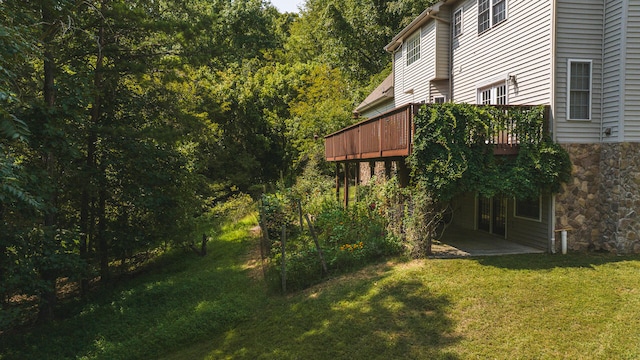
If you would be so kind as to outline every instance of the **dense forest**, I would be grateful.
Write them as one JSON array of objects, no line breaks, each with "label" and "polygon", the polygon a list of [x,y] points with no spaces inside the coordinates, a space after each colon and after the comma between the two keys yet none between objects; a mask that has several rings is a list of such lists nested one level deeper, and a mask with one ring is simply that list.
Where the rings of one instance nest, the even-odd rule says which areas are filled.
[{"label": "dense forest", "polygon": [[351,110],[390,72],[390,58],[382,47],[432,1],[424,0],[306,0],[299,14],[279,12],[266,0],[0,0],[0,330],[20,317],[8,304],[16,295],[37,301],[37,319],[45,322],[55,317],[57,280],[65,277],[81,284],[81,294],[86,293],[93,281],[114,282],[113,263],[125,262],[142,252],[188,244],[197,236],[198,218],[210,207],[237,193],[258,194],[279,181],[292,183],[309,160],[323,156],[322,136],[352,123]]}]

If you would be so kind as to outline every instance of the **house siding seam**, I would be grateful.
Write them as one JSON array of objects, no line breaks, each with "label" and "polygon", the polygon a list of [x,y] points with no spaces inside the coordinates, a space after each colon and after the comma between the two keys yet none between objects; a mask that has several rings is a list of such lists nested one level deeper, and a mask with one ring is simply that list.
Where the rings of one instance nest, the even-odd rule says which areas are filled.
[{"label": "house siding seam", "polygon": [[624,67],[625,71],[624,98],[624,141],[629,142],[640,142],[640,4],[636,1],[625,1],[627,18],[625,26],[626,32],[625,46],[626,54]]},{"label": "house siding seam", "polygon": [[617,140],[620,134],[619,123],[620,115],[619,96],[622,84],[619,82],[623,75],[621,71],[621,61],[620,57],[622,46],[622,19],[623,15],[622,0],[607,2],[605,12],[605,19],[603,49],[603,110],[603,129],[611,128],[611,135],[604,137],[602,140],[608,142]]},{"label": "house siding seam", "polygon": [[450,24],[446,22],[450,20],[450,10],[446,7],[440,7],[441,11],[439,14],[439,18],[443,20],[436,21],[436,27],[435,70],[434,79],[438,80],[449,79],[450,36],[451,38],[450,29]]}]

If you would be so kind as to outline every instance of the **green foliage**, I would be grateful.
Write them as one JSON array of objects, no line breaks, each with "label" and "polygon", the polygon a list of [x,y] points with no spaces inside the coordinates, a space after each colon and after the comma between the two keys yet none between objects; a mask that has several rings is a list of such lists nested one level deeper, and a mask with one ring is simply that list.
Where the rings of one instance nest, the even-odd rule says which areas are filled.
[{"label": "green foliage", "polygon": [[[85,300],[70,298],[60,306],[60,320],[53,322],[6,332],[0,338],[0,359],[158,359],[193,343],[204,340],[215,334],[219,334],[251,318],[253,311],[267,300],[262,286],[254,287],[243,268],[246,261],[246,254],[255,242],[249,235],[249,229],[254,226],[255,214],[246,217],[219,220],[222,231],[214,236],[209,245],[209,256],[201,258],[178,249],[165,253],[145,264],[135,276],[128,276],[118,284],[98,289]],[[220,211],[233,214],[243,201],[240,196]],[[0,322],[8,314],[3,310],[0,314]]]},{"label": "green foliage", "polygon": [[[280,286],[281,246],[281,230],[283,223],[287,229],[286,253],[287,289],[302,289],[319,282],[323,279],[323,273],[317,250],[308,230],[300,233],[297,227],[298,215],[297,202],[302,198],[303,212],[315,220],[313,225],[330,274],[353,270],[387,257],[401,253],[405,249],[396,234],[390,231],[393,222],[385,216],[391,211],[386,195],[393,187],[384,183],[371,185],[361,191],[366,199],[355,203],[346,210],[334,198],[335,194],[329,179],[317,175],[318,170],[313,164],[309,164],[304,175],[293,188],[280,191],[276,194],[263,196],[262,225],[266,224],[271,242],[270,247],[271,261],[270,278],[274,287]],[[315,190],[312,185],[315,181]]]},{"label": "green foliage", "polygon": [[[267,199],[273,215],[294,214],[299,199],[307,211],[317,215],[331,195],[332,180],[323,158],[322,137],[351,123],[351,110],[363,95],[357,89],[391,62],[381,46],[402,26],[400,19],[417,10],[419,1],[308,1],[301,15],[280,14],[265,1],[147,0],[125,1],[32,0],[28,1],[0,1],[0,227],[0,268],[0,281],[11,286],[2,288],[1,313],[13,311],[7,300],[13,296],[44,294],[55,301],[56,278],[84,278],[83,296],[87,295],[88,274],[99,273],[106,282],[116,263],[125,264],[137,254],[191,242],[220,211],[218,204],[236,193],[274,185],[280,179],[282,186],[297,184],[280,199]],[[299,218],[290,215],[273,223],[285,222],[292,235],[297,235]],[[28,242],[26,234],[43,234],[39,241]],[[54,275],[39,270],[48,267],[57,269]],[[39,292],[33,291],[33,280],[41,283]],[[83,266],[68,265],[81,257]],[[306,164],[314,164],[315,170],[307,173]]]},{"label": "green foliage", "polygon": [[[414,177],[434,199],[445,202],[457,195],[469,191],[477,192],[485,196],[501,194],[523,198],[537,197],[541,192],[553,192],[559,190],[560,184],[569,178],[571,169],[568,154],[543,131],[544,107],[537,107],[527,110],[516,108],[510,108],[505,112],[495,107],[480,107],[472,105],[447,103],[423,108],[415,118],[416,132],[414,139],[414,151],[408,160]],[[507,129],[507,122],[513,120],[517,125],[513,131],[520,143],[520,150],[517,157],[503,156],[494,156],[491,139]]]},{"label": "green foliage", "polygon": [[373,75],[380,73],[390,63],[390,58],[384,49],[392,37],[424,10],[427,6],[436,2],[432,0],[380,0],[307,0],[302,17],[291,25],[291,35],[285,45],[289,55],[294,61],[303,62],[316,60],[342,70],[348,78],[361,83],[368,80]]}]

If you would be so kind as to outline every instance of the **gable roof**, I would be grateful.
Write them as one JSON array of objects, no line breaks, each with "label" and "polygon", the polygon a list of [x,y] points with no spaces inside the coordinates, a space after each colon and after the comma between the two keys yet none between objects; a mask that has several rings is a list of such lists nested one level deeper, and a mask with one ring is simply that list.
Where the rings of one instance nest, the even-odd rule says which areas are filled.
[{"label": "gable roof", "polygon": [[394,98],[394,82],[393,71],[372,93],[368,95],[366,99],[355,109],[355,112],[361,113],[365,111],[386,100],[390,100]]}]

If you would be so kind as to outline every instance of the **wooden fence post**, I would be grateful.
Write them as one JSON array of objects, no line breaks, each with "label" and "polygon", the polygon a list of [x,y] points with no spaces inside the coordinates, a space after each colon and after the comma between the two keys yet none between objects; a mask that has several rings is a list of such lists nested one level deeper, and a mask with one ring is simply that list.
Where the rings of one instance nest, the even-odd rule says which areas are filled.
[{"label": "wooden fence post", "polygon": [[313,226],[311,222],[308,214],[306,214],[305,217],[306,220],[311,234],[318,252],[319,257],[322,265],[323,271],[323,275],[328,274],[328,269],[324,258],[323,253],[321,248]]},{"label": "wooden fence post", "polygon": [[268,249],[269,241],[268,231],[266,227],[263,222],[264,221],[260,221],[259,225],[260,225],[262,235],[260,241],[261,264],[262,268],[263,275],[263,279],[267,279],[266,278],[265,257]]}]

